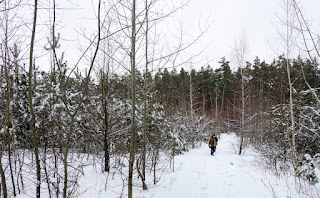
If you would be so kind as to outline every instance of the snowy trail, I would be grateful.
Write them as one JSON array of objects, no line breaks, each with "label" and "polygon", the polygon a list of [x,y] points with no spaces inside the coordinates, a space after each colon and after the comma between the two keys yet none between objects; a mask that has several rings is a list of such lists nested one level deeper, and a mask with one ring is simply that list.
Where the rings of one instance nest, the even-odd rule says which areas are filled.
[{"label": "snowy trail", "polygon": [[[218,143],[217,150],[214,157],[210,155],[210,150],[206,144],[176,157],[175,160],[175,172],[170,170],[162,175],[160,181],[154,186],[152,180],[151,174],[147,178],[148,191],[143,191],[140,186],[135,186],[133,194],[135,198],[229,198],[269,198],[273,197],[284,198],[302,198],[319,197],[320,185],[312,186],[305,185],[305,192],[315,191],[315,196],[310,196],[302,192],[296,192],[296,187],[295,178],[291,176],[283,177],[278,177],[264,167],[256,160],[259,155],[251,149],[245,149],[245,155],[240,156],[236,154],[238,149],[238,137],[234,134],[222,134]],[[81,181],[82,189],[84,192],[81,197],[87,198],[88,197],[96,198],[109,197],[113,198],[126,197],[127,190],[123,184],[122,178],[108,179],[107,190],[104,190],[106,182],[106,175],[92,171],[86,169],[86,174]],[[136,182],[141,183],[138,179]]]},{"label": "snowy trail", "polygon": [[215,156],[210,156],[210,150],[206,144],[204,144],[199,148],[195,149],[176,158],[176,163],[181,165],[179,170],[171,174],[171,180],[175,180],[173,182],[163,186],[151,189],[147,192],[140,192],[139,197],[144,197],[161,198],[165,197],[206,198],[214,197],[223,198],[255,198],[272,197],[272,192],[263,181],[263,176],[255,172],[250,165],[250,163],[253,159],[253,155],[243,156],[238,156],[233,148],[236,143],[236,139],[235,135],[222,135],[219,141]]},{"label": "snowy trail", "polygon": [[[238,137],[234,134],[222,134],[218,143],[217,150],[214,157],[210,155],[210,150],[207,144],[203,144],[200,147],[175,157],[175,171],[173,172],[166,167],[166,172],[158,173],[158,180],[161,173],[162,174],[158,183],[153,186],[152,175],[148,175],[147,179],[148,191],[142,191],[140,180],[136,178],[135,182],[139,185],[133,187],[133,197],[138,198],[270,198],[274,197],[281,198],[316,198],[320,197],[320,184],[310,185],[302,182],[302,186],[297,185],[296,178],[289,174],[285,175],[277,176],[258,161],[259,155],[253,149],[245,148],[245,155],[240,156],[236,154],[238,149]],[[115,174],[114,179],[112,174],[98,172],[97,163],[89,161],[96,166],[91,165],[84,168],[85,175],[79,180],[79,198],[101,198],[108,197],[112,198],[127,197],[127,190],[125,173],[128,173],[125,166],[122,171],[123,175]],[[25,189],[24,194],[19,195],[18,198],[26,198],[33,197],[34,185],[29,184],[30,188]],[[42,184],[44,198],[49,197],[44,184]]]}]

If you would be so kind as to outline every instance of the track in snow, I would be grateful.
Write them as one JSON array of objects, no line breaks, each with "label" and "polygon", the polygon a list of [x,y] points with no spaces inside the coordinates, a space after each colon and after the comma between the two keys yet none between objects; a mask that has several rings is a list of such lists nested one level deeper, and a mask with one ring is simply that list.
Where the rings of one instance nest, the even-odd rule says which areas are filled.
[{"label": "track in snow", "polygon": [[[259,155],[251,149],[246,149],[245,155],[240,156],[236,154],[238,150],[238,137],[234,134],[222,134],[218,144],[215,156],[210,156],[210,149],[206,143],[199,147],[176,157],[175,162],[176,172],[165,169],[169,172],[158,173],[158,177],[162,174],[159,182],[154,186],[152,180],[152,175],[148,175],[147,180],[149,190],[143,191],[139,185],[141,182],[136,177],[135,181],[138,185],[133,188],[133,197],[138,198],[240,198],[269,198],[273,197],[286,198],[309,198],[320,197],[320,184],[314,185],[309,185],[304,182],[302,188],[297,188],[296,178],[289,176],[276,177],[271,171],[264,169],[260,162],[256,163]],[[112,198],[127,197],[126,179],[125,175],[115,174],[114,179],[112,174],[98,172],[96,166],[88,166],[84,168],[85,175],[79,180],[79,198],[101,198],[108,197]],[[18,198],[26,198],[33,197],[34,187],[29,183],[30,188],[26,189],[25,193],[18,196]],[[127,167],[123,167],[122,173],[128,173]],[[44,198],[48,198],[48,193],[44,192]],[[46,186],[42,183],[43,191]],[[96,164],[94,160],[92,163]]]},{"label": "track in snow", "polygon": [[[167,172],[162,174],[159,182],[154,187],[151,174],[147,177],[147,181],[149,190],[143,191],[140,186],[135,186],[133,194],[135,198],[230,198],[269,198],[273,197],[286,198],[311,198],[306,194],[296,191],[296,187],[295,178],[290,176],[284,177],[277,177],[270,171],[264,169],[260,162],[256,164],[259,155],[251,149],[246,149],[245,155],[238,156],[238,137],[234,134],[221,134],[216,151],[215,156],[211,156],[207,143],[202,144],[199,148],[187,152],[182,155],[176,156],[175,161],[175,172]],[[87,169],[86,176],[82,179],[83,183],[82,189],[86,192],[80,197],[93,197],[97,198],[108,197],[114,198],[123,197],[127,197],[126,193],[127,191],[123,183],[123,178],[108,179],[107,191],[104,190],[105,184],[105,178],[103,174],[97,173],[89,174]],[[315,190],[315,197],[319,197],[320,186],[309,186],[305,185],[305,192],[310,192],[310,189]],[[140,184],[140,180],[136,180],[137,184]]]},{"label": "track in snow", "polygon": [[143,192],[137,197],[148,197],[157,198],[170,197],[174,198],[178,197],[189,198],[244,198],[255,198],[272,197],[272,192],[262,181],[264,176],[256,172],[250,164],[253,160],[253,155],[243,156],[237,155],[235,150],[237,143],[237,138],[235,134],[222,134],[219,140],[215,156],[210,156],[210,149],[207,144],[204,144],[200,147],[177,157],[176,160],[177,165],[180,165],[180,169],[170,175],[173,182],[169,185],[165,185],[152,189],[148,192]]}]

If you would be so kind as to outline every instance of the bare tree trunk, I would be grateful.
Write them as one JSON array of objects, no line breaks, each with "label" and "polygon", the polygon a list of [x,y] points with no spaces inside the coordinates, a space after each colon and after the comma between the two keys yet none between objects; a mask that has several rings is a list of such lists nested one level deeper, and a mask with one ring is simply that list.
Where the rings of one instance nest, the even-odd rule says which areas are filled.
[{"label": "bare tree trunk", "polygon": [[225,82],[223,82],[223,88],[221,102],[221,108],[220,112],[224,117],[224,105],[225,91]]},{"label": "bare tree trunk", "polygon": [[52,176],[56,177],[55,191],[57,198],[59,197],[60,191],[60,177],[58,173],[58,157],[56,152],[56,148],[55,147],[54,142],[52,142],[52,149],[54,157],[54,175]]},{"label": "bare tree trunk", "polygon": [[33,52],[35,36],[36,23],[37,19],[37,11],[38,1],[36,0],[34,2],[34,11],[33,24],[31,40],[30,49],[29,65],[28,82],[29,102],[29,106],[31,117],[31,125],[33,141],[34,152],[36,163],[36,176],[37,180],[36,185],[36,198],[40,198],[41,177],[40,161],[39,157],[38,144],[38,140],[36,132],[35,121],[35,116],[32,98],[32,86],[33,56]]},{"label": "bare tree trunk", "polygon": [[[1,184],[2,184],[3,197],[6,198],[8,197],[7,192],[6,180],[5,175],[2,164],[2,160],[3,148],[3,144],[0,149],[1,149],[0,152],[0,168],[1,182],[2,180]],[[0,190],[0,194],[1,196],[1,192]]]},{"label": "bare tree trunk", "polygon": [[142,164],[143,162],[142,171],[142,176],[143,190],[147,190],[147,186],[145,182],[146,176],[146,145],[147,137],[146,139],[147,133],[147,88],[148,90],[147,86],[148,66],[148,31],[149,27],[148,16],[149,9],[148,11],[148,0],[146,0],[145,3],[146,14],[145,15],[146,24],[145,41],[145,59],[146,63],[145,68],[145,73],[144,92],[144,99],[143,97],[144,103],[144,107],[143,126],[143,147]]},{"label": "bare tree trunk", "polygon": [[82,95],[81,96],[79,103],[76,109],[72,115],[69,110],[70,120],[70,124],[68,132],[68,135],[66,139],[65,150],[63,154],[64,158],[63,157],[64,171],[64,181],[63,194],[63,198],[67,198],[68,178],[68,152],[69,150],[71,137],[73,130],[75,119],[76,116],[81,106],[82,105],[88,89],[89,83],[89,79],[94,63],[98,53],[101,36],[100,16],[101,11],[100,6],[101,8],[101,0],[99,0],[98,7],[98,23],[97,21],[98,27],[98,38],[96,47],[93,58],[92,58],[89,70],[86,76],[85,82]]},{"label": "bare tree trunk", "polygon": [[202,91],[202,112],[204,116],[206,112],[206,107],[205,109],[206,105],[206,95],[204,91]]},{"label": "bare tree trunk", "polygon": [[110,168],[109,163],[110,159],[109,142],[109,133],[108,118],[107,105],[105,100],[104,107],[104,138],[104,159],[105,157],[104,171],[109,172]]},{"label": "bare tree trunk", "polygon": [[[5,146],[7,145],[8,153],[8,160],[10,175],[12,186],[13,191],[13,195],[16,196],[16,190],[13,172],[12,165],[11,137],[10,130],[9,128],[13,128],[12,121],[12,112],[10,107],[11,101],[11,86],[12,88],[10,72],[12,68],[12,64],[10,62],[11,58],[10,57],[10,50],[8,44],[10,35],[9,30],[9,14],[7,9],[10,5],[10,2],[5,1],[4,4],[5,11],[4,12],[4,21],[3,25],[4,31],[4,57],[2,56],[3,60],[3,64],[2,69],[3,67],[5,72],[6,88],[6,96],[5,100],[6,102],[5,113],[5,117],[3,125],[4,133],[2,145],[1,150],[1,157],[2,157]],[[5,171],[1,166],[2,171],[0,171],[4,178],[5,178]],[[7,196],[7,192],[3,193]],[[5,191],[7,191],[7,188],[4,188]],[[11,122],[11,127],[10,125]]]},{"label": "bare tree trunk", "polygon": [[[51,71],[52,77],[52,81],[50,82],[54,85],[52,86],[56,85],[56,65],[59,66],[57,63],[58,62],[56,54],[56,49],[58,46],[58,42],[56,39],[55,33],[56,15],[56,0],[53,0],[53,13],[52,34],[52,46],[50,47],[52,51],[51,57],[52,63]],[[55,142],[57,141],[54,134],[54,130],[53,125],[54,127],[54,122],[52,121],[50,122],[51,140],[51,146],[53,154],[54,166],[54,170],[53,177],[54,177],[56,181],[55,180],[54,190],[57,198],[59,197],[60,191],[60,177],[58,173],[58,158],[56,150]],[[50,106],[50,111],[52,111],[53,106],[55,102],[54,102],[57,98],[57,96],[53,95],[52,97],[51,95]],[[49,194],[51,197],[51,193],[49,190]],[[47,188],[50,188],[49,184]]]},{"label": "bare tree trunk", "polygon": [[173,142],[172,149],[172,167],[173,173],[175,171],[174,164],[175,164],[174,160],[175,158],[175,142]]},{"label": "bare tree trunk", "polygon": [[131,67],[132,85],[132,89],[131,87],[132,93],[132,119],[131,128],[130,149],[129,169],[128,184],[128,198],[132,198],[133,196],[132,188],[133,182],[133,169],[135,154],[135,138],[136,134],[135,121],[135,105],[136,100],[135,81],[135,69],[136,71],[135,64],[136,59],[135,54],[136,33],[136,13],[135,15],[136,7],[136,0],[132,0],[132,24],[131,45]]},{"label": "bare tree trunk", "polygon": [[290,113],[291,127],[290,125],[291,131],[291,136],[292,134],[291,141],[291,157],[292,163],[294,167],[294,168],[296,172],[296,158],[295,139],[295,125],[294,121],[293,102],[293,89],[291,79],[290,64],[289,60],[290,52],[290,46],[289,39],[291,35],[290,36],[289,29],[289,0],[287,0],[287,22],[287,26],[286,45],[287,50],[286,53],[286,63],[288,79],[290,95],[289,94],[290,108]]},{"label": "bare tree trunk", "polygon": [[[107,75],[105,75],[105,71],[103,68],[102,77],[102,101],[104,117],[104,141],[103,139],[104,147],[104,171],[109,172],[110,169],[109,164],[110,159],[109,142],[109,131],[108,112],[108,106],[107,99],[109,87],[108,84],[109,73],[107,71]],[[109,69],[109,65],[108,63],[108,68],[106,69]],[[104,59],[104,63],[106,62]]]},{"label": "bare tree trunk", "polygon": [[68,153],[70,144],[70,140],[73,129],[74,121],[74,116],[72,116],[71,119],[68,133],[67,140],[65,147],[66,147],[63,156],[64,174],[64,181],[63,194],[63,198],[67,198],[67,194],[68,180]]},{"label": "bare tree trunk", "polygon": [[[8,137],[12,136],[11,135],[9,129],[9,123],[12,123],[12,114],[10,106],[11,100],[11,82],[9,72],[10,74],[10,63],[8,62],[10,58],[9,56],[8,39],[8,35],[7,28],[6,26],[5,47],[5,57],[4,64],[6,76],[7,86],[6,110],[5,119],[4,130],[6,130],[8,136],[4,138],[4,141],[6,145],[7,143],[8,153],[8,161],[10,174],[13,191],[13,195],[16,196],[16,190],[13,172],[12,165],[12,160],[11,141]],[[13,125],[11,125],[11,128],[13,128]]]},{"label": "bare tree trunk", "polygon": [[238,65],[240,70],[241,80],[241,88],[240,92],[241,102],[239,110],[240,114],[239,123],[240,121],[240,139],[239,154],[240,156],[243,152],[244,133],[245,125],[245,107],[246,101],[245,103],[246,98],[245,87],[245,83],[243,69],[245,63],[245,59],[247,48],[247,43],[245,34],[243,33],[235,47],[234,50],[236,61],[236,62]]},{"label": "bare tree trunk", "polygon": [[45,179],[46,181],[48,190],[49,198],[53,197],[52,196],[50,184],[50,180],[47,169],[47,165],[46,161],[47,155],[46,156],[47,150],[47,146],[46,142],[44,147],[43,162],[43,166],[45,175]]},{"label": "bare tree trunk", "polygon": [[[229,109],[229,104],[227,104],[227,108],[226,115],[227,113],[226,117],[227,115],[227,120],[230,120],[229,115],[230,114]],[[228,124],[227,127],[227,133],[231,132],[230,131],[230,124]]]},{"label": "bare tree trunk", "polygon": [[215,120],[217,123],[218,117],[218,89],[219,91],[218,86],[216,83],[216,87],[215,90],[216,88],[215,93]]},{"label": "bare tree trunk", "polygon": [[158,157],[158,149],[157,147],[154,155],[153,171],[154,177],[153,182],[154,180],[154,185],[155,185],[157,181],[156,176],[156,168]]},{"label": "bare tree trunk", "polygon": [[15,198],[17,194],[16,192],[16,188],[14,178],[12,164],[11,154],[12,156],[11,146],[9,142],[8,144],[8,153],[9,167],[11,178],[12,186],[13,190],[13,194]]},{"label": "bare tree trunk", "polygon": [[243,70],[242,66],[240,66],[241,80],[241,111],[240,109],[241,113],[240,128],[240,142],[239,155],[241,155],[243,151],[242,152],[243,148],[244,131],[245,113],[245,95],[244,81]]},{"label": "bare tree trunk", "polygon": [[[190,113],[191,121],[193,124],[193,117],[194,113],[193,106],[193,92],[192,79],[192,75],[190,72],[190,83],[189,81],[190,85],[189,83],[190,89]],[[192,148],[195,148],[195,140],[194,138],[195,134],[193,134],[194,133],[194,129],[193,128],[191,129],[192,131],[191,130],[192,135]]]}]

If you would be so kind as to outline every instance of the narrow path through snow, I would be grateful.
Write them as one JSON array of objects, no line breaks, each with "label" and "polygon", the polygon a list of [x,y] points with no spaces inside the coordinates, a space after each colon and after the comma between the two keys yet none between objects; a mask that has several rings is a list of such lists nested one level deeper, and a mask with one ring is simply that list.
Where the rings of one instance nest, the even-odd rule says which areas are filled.
[{"label": "narrow path through snow", "polygon": [[[320,197],[320,185],[314,185],[302,184],[303,189],[297,185],[296,180],[293,176],[277,176],[263,166],[257,153],[252,149],[245,149],[245,155],[237,156],[238,146],[238,137],[234,134],[222,134],[218,143],[217,150],[215,156],[211,156],[207,144],[202,144],[200,147],[175,157],[175,171],[173,172],[167,169],[165,173],[158,173],[158,179],[161,174],[160,181],[155,185],[153,185],[151,174],[147,177],[148,191],[143,191],[140,186],[134,186],[133,196],[136,198],[270,198],[274,197],[281,198],[309,198]],[[113,198],[126,197],[126,184],[123,183],[125,177],[120,178],[116,176],[114,180],[110,174],[106,184],[106,174],[98,173],[94,171],[86,170],[86,176],[83,176],[81,185],[84,192],[80,197],[89,198],[109,197]],[[140,184],[140,180],[136,180],[136,184]],[[123,173],[128,173],[124,168]],[[310,191],[314,192],[312,197]]]},{"label": "narrow path through snow", "polygon": [[174,179],[171,185],[167,185],[153,189],[148,192],[141,192],[140,197],[150,197],[157,198],[170,197],[199,198],[208,198],[212,197],[219,198],[253,198],[272,197],[271,192],[261,180],[261,174],[257,177],[254,176],[255,172],[249,165],[253,157],[252,155],[244,156],[237,155],[234,149],[238,138],[233,134],[222,134],[218,144],[215,156],[210,156],[210,148],[208,148],[207,144],[202,144],[202,146],[176,158],[176,163],[181,168],[177,171],[171,174],[171,179]]},{"label": "narrow path through snow", "polygon": [[[139,185],[134,186],[133,197],[138,198],[270,198],[274,197],[281,198],[320,198],[320,184],[310,185],[307,183],[298,183],[297,181],[302,182],[289,174],[285,175],[277,176],[263,166],[258,154],[252,149],[246,149],[246,154],[240,156],[236,154],[238,149],[238,137],[234,134],[222,134],[218,143],[217,150],[215,156],[210,156],[210,150],[206,144],[176,157],[175,160],[175,171],[172,172],[165,167],[166,172],[157,172],[157,177],[161,176],[159,182],[154,186],[152,180],[152,175],[148,175],[147,179],[148,187],[148,191],[143,191],[141,187],[141,182],[135,176],[135,182]],[[127,197],[126,174],[128,171],[126,166],[122,167],[122,174],[111,174],[99,172],[98,163],[88,160],[95,166],[89,165],[84,168],[85,175],[79,179],[79,198],[101,198],[108,197],[112,198]],[[18,196],[20,198],[33,197],[34,189],[32,185],[25,185],[32,187],[25,189],[25,193]],[[44,184],[42,184],[44,198],[48,197]]]}]

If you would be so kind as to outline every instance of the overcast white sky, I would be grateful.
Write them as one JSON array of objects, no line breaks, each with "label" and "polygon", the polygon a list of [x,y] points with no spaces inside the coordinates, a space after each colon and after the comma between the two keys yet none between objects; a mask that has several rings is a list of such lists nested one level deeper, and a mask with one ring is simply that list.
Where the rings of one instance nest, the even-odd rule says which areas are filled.
[{"label": "overcast white sky", "polygon": [[[245,31],[248,44],[248,60],[252,61],[256,55],[261,59],[270,61],[277,56],[278,51],[275,52],[280,37],[274,27],[279,28],[280,24],[276,16],[284,13],[281,7],[283,0],[193,0],[185,10],[184,19],[195,24],[197,23],[196,19],[200,16],[204,17],[208,15],[213,22],[214,20],[213,26],[205,39],[212,42],[210,47],[206,52],[209,59],[213,60],[211,65],[215,66],[220,58],[225,56],[230,60],[232,55],[232,51],[236,38],[241,36],[242,32]],[[320,11],[319,13],[320,4],[320,0],[301,0],[300,3],[302,5],[308,19],[313,20],[313,24],[317,31],[320,32]]]},{"label": "overcast white sky", "polygon": [[[248,52],[247,60],[252,62],[256,55],[261,59],[269,62],[278,55],[271,48],[276,49],[279,41],[277,33],[274,26],[280,27],[281,26],[276,17],[277,13],[281,15],[283,12],[281,5],[282,0],[192,0],[177,17],[183,20],[184,28],[189,34],[196,35],[199,31],[199,27],[205,27],[208,23],[212,22],[211,27],[202,39],[200,43],[187,52],[191,55],[197,54],[206,44],[211,43],[210,45],[195,62],[196,62],[192,67],[198,68],[208,62],[214,68],[218,67],[218,61],[225,56],[228,60],[232,60],[232,51],[236,38],[241,36],[241,34],[244,30],[248,43]],[[88,32],[94,32],[95,21],[90,22],[90,18],[94,18],[92,4],[90,0],[73,0],[65,1],[63,0],[59,2],[64,2],[62,6],[70,9],[58,10],[59,19],[61,20],[58,32],[61,32],[62,38],[69,42],[78,40],[73,32],[84,29]],[[301,0],[300,3],[303,7],[303,11],[307,14],[307,18],[312,19],[313,26],[317,28],[316,31],[320,32],[320,0]],[[75,45],[64,44],[65,57],[72,63],[71,56],[76,57],[74,53],[79,44]],[[174,0],[179,5],[179,1],[184,2],[187,0]],[[202,61],[198,62],[201,58]]]}]

